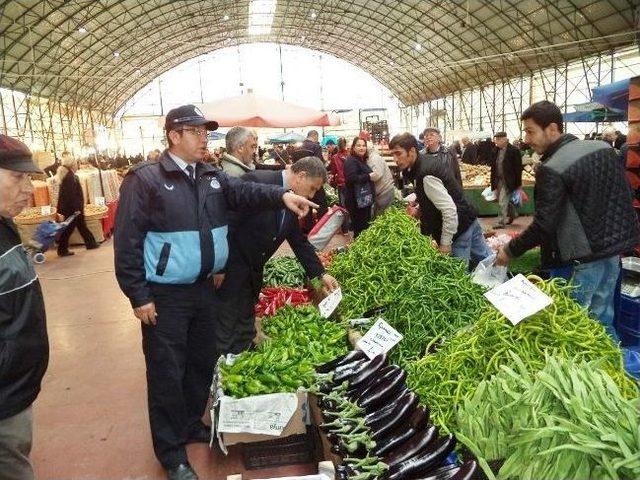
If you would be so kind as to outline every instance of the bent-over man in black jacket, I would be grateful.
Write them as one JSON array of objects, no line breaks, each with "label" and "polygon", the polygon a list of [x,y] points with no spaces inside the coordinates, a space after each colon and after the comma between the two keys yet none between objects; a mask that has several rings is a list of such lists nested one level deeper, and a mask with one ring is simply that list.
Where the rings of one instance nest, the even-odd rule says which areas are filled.
[{"label": "bent-over man in black jacket", "polygon": [[[248,211],[238,214],[230,225],[230,256],[223,283],[218,292],[220,300],[220,324],[217,331],[219,352],[236,354],[250,347],[256,333],[254,309],[262,286],[264,265],[286,239],[304,268],[308,278],[320,278],[324,288],[328,291],[336,289],[338,285],[335,279],[326,273],[312,246],[303,234],[296,218],[285,209],[268,211]],[[257,171],[246,174],[241,178],[247,181],[276,185],[292,190],[297,194],[311,199],[318,190],[322,189],[327,177],[326,168],[321,160],[315,157],[307,157],[299,160],[288,169],[281,171]]]}]

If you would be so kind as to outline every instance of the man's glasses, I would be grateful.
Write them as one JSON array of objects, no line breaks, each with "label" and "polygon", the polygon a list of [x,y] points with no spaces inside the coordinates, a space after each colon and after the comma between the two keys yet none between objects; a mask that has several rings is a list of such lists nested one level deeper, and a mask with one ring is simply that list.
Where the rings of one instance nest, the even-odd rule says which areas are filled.
[{"label": "man's glasses", "polygon": [[183,128],[178,131],[188,132],[194,135],[201,137],[206,137],[207,135],[207,130],[205,129],[185,128]]}]

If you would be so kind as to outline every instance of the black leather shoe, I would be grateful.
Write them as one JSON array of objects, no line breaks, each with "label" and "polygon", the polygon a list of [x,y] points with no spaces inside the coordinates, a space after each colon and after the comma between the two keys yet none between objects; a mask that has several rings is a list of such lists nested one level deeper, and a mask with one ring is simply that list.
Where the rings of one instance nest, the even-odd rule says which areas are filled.
[{"label": "black leather shoe", "polygon": [[96,243],[97,244],[93,244],[86,246],[87,251],[88,250],[91,250],[96,249],[100,247],[100,245]]},{"label": "black leather shoe", "polygon": [[67,251],[65,252],[58,252],[58,256],[60,257],[64,257],[71,256],[75,255],[75,253],[71,251]]},{"label": "black leather shoe", "polygon": [[199,478],[195,472],[192,468],[189,463],[184,463],[186,464],[181,464],[174,468],[167,470],[167,476],[168,480],[198,480]]},{"label": "black leather shoe", "polygon": [[190,431],[186,443],[209,443],[211,438],[211,428],[199,421]]}]

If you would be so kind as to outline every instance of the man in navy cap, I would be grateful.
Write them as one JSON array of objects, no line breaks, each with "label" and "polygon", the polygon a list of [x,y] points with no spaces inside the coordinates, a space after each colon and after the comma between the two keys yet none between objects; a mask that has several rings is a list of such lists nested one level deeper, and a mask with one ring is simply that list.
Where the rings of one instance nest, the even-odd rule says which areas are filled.
[{"label": "man in navy cap", "polygon": [[216,332],[217,314],[213,275],[223,271],[228,258],[227,225],[227,207],[235,209],[280,209],[287,207],[299,216],[304,216],[314,203],[281,187],[247,182],[231,177],[202,161],[207,151],[207,132],[218,127],[217,122],[207,119],[193,104],[172,109],[166,116],[165,128],[168,147],[155,163],[145,162],[131,169],[123,181],[114,237],[116,274],[120,287],[130,300],[135,315],[142,323],[143,348],[147,370],[148,406],[154,450],[170,479],[189,480],[199,478],[189,464],[185,448],[187,442],[209,442],[210,432],[201,421],[206,405],[216,357]]},{"label": "man in navy cap", "polygon": [[49,350],[44,303],[40,285],[33,267],[21,245],[20,238],[11,219],[20,213],[28,205],[33,189],[28,173],[42,173],[32,160],[31,152],[22,142],[0,134],[0,350],[2,357],[0,364],[0,478],[27,480],[35,478],[29,458],[32,441],[32,404],[39,393],[43,376],[47,368]]}]

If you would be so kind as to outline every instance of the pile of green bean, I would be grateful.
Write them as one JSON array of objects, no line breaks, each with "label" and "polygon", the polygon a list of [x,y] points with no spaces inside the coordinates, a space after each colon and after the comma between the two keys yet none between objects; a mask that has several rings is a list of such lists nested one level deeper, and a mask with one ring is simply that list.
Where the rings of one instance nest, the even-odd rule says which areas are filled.
[{"label": "pile of green bean", "polygon": [[614,380],[625,398],[637,397],[637,384],[625,373],[620,349],[614,344],[601,324],[589,318],[585,310],[569,297],[570,288],[564,281],[555,279],[538,285],[545,293],[553,298],[553,304],[514,326],[493,307],[487,307],[474,325],[458,332],[435,352],[407,365],[409,387],[419,394],[421,401],[431,407],[433,419],[444,428],[451,423],[456,405],[472,395],[480,382],[499,372],[501,365],[513,366],[513,359],[510,352],[516,353],[529,371],[534,372],[544,368],[546,355],[554,355],[562,358],[588,361],[602,359],[604,369]]},{"label": "pile of green bean", "polygon": [[640,417],[635,404],[624,398],[610,376],[601,367],[601,361],[587,362],[547,358],[544,368],[535,374],[530,373],[522,359],[513,354],[514,369],[503,366],[498,374],[480,384],[472,397],[464,401],[457,412],[457,436],[478,458],[489,479],[496,478],[486,461],[499,460],[504,461],[496,476],[501,479],[514,480],[563,479],[568,480],[602,479],[611,480],[640,478]]},{"label": "pile of green bean", "polygon": [[392,360],[403,366],[408,362],[423,356],[427,342],[436,337],[446,336],[476,320],[487,302],[482,295],[482,288],[472,283],[464,265],[460,260],[442,254],[432,245],[430,237],[421,234],[416,221],[397,208],[391,208],[359,236],[347,252],[336,256],[328,270],[341,284],[343,295],[340,312],[344,319],[361,318],[371,310],[381,307],[382,311],[380,315],[405,337],[390,353]]},{"label": "pile of green bean", "polygon": [[282,256],[280,257],[273,257],[267,261],[264,267],[263,284],[266,287],[277,287],[281,286],[290,287],[302,287],[305,281],[305,273],[304,269],[297,259],[292,257]]}]

